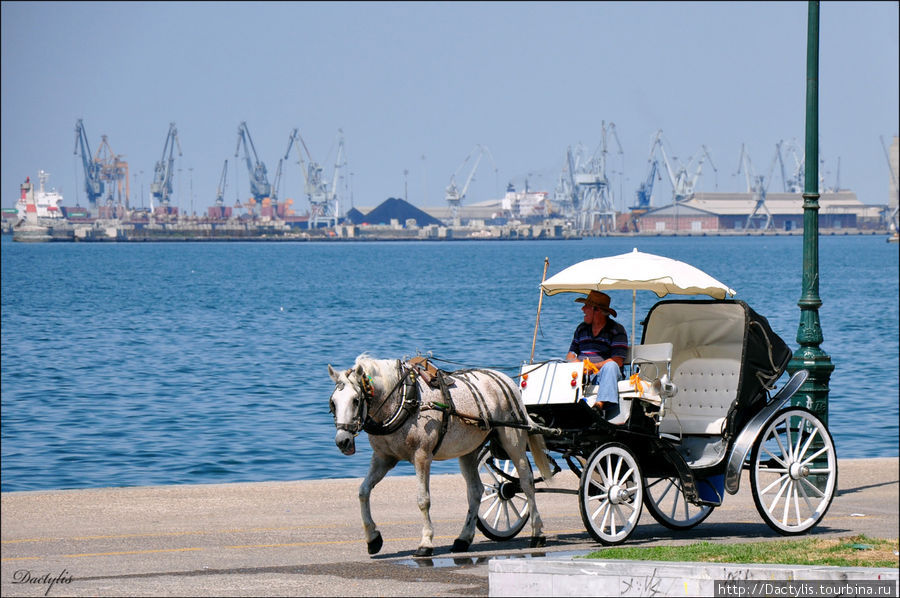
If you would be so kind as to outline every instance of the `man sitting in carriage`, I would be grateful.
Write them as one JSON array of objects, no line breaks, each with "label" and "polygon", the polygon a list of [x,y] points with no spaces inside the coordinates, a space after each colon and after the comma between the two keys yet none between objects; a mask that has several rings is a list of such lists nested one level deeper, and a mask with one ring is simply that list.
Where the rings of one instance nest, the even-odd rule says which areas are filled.
[{"label": "man sitting in carriage", "polygon": [[619,415],[618,381],[622,379],[624,363],[627,356],[628,344],[627,334],[624,327],[609,316],[617,316],[617,312],[610,307],[610,298],[607,294],[597,291],[591,291],[587,297],[580,297],[574,301],[583,303],[584,320],[576,327],[566,360],[571,362],[587,360],[598,369],[594,382],[598,387],[598,393],[594,407],[602,409],[607,420]]}]

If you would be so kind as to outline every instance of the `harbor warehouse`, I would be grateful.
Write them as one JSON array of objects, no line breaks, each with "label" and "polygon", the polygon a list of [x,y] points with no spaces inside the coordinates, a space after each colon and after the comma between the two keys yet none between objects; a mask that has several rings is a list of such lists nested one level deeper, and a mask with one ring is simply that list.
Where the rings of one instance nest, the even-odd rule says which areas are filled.
[{"label": "harbor warehouse", "polygon": [[[770,193],[763,199],[751,193],[695,193],[684,201],[649,210],[638,218],[640,231],[645,233],[660,232],[715,232],[749,230],[777,230],[782,231],[801,230],[803,225],[803,199],[800,193]],[[819,226],[825,229],[876,229],[881,226],[883,206],[871,206],[862,204],[853,191],[824,192],[819,199]]]}]

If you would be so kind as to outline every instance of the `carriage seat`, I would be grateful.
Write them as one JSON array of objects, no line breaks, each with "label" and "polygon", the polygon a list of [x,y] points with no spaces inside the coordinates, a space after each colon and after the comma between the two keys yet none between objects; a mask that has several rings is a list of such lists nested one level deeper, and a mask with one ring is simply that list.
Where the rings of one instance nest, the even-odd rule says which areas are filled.
[{"label": "carriage seat", "polygon": [[736,398],[740,379],[745,323],[745,314],[740,305],[724,303],[720,304],[696,303],[687,301],[657,305],[651,312],[645,325],[644,341],[648,343],[668,341],[672,343],[671,381],[677,386],[677,394],[669,399],[660,421],[659,432],[680,435],[719,435],[723,433],[727,415],[731,405]]},{"label": "carriage seat", "polygon": [[[630,347],[626,358],[626,366],[624,370],[625,378],[618,383],[620,408],[623,413],[630,413],[632,400],[638,399],[664,409],[664,402],[666,397],[676,394],[677,390],[671,382],[670,375],[670,369],[673,347],[672,343],[643,344]],[[632,379],[634,374],[638,374],[640,386],[636,386]]]},{"label": "carriage seat", "polygon": [[686,434],[702,434],[719,435],[723,433],[728,411],[737,394],[738,382],[740,378],[740,361],[735,359],[706,357],[685,360],[676,368],[672,377],[679,389],[679,393],[672,399],[669,410],[665,413],[660,423],[659,431],[663,433]]}]

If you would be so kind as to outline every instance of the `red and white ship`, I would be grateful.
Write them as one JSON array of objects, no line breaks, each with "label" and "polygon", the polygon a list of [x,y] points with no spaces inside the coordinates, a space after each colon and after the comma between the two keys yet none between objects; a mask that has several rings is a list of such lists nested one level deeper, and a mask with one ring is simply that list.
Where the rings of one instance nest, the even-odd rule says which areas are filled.
[{"label": "red and white ship", "polygon": [[21,187],[21,195],[15,206],[20,221],[25,219],[29,212],[33,211],[39,220],[49,219],[60,220],[64,218],[60,205],[63,200],[63,195],[54,189],[46,190],[45,186],[50,174],[40,169],[38,174],[39,180],[39,188],[35,190],[29,176]]}]

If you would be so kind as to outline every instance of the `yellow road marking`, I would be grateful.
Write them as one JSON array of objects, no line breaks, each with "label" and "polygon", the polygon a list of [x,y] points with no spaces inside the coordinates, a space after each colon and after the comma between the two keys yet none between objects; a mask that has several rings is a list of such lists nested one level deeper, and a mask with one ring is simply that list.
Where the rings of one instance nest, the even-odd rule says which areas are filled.
[{"label": "yellow road marking", "polygon": [[147,550],[123,551],[96,553],[66,554],[61,556],[69,558],[77,558],[101,556],[115,556],[124,555],[147,554],[158,553],[177,552],[200,551],[205,549],[198,547],[189,547],[187,548],[159,549]]},{"label": "yellow road marking", "polygon": [[311,526],[293,526],[262,528],[244,528],[220,530],[202,530],[175,532],[142,533],[60,537],[45,537],[2,540],[0,544],[30,543],[60,541],[79,541],[105,539],[118,539],[150,537],[173,537],[195,535],[203,535],[237,533],[246,533],[314,529],[327,529],[335,527],[331,525]]},{"label": "yellow road marking", "polygon": [[6,558],[0,559],[0,561],[5,562],[19,561],[30,560],[39,560],[44,557],[9,557],[11,558]]},{"label": "yellow road marking", "polygon": [[[77,558],[147,554],[177,552],[200,551],[214,549],[218,547],[188,547],[182,548],[124,551],[118,551],[91,553],[65,554],[60,556],[66,558]],[[301,542],[261,544],[231,545],[222,546],[227,549],[250,549],[273,548],[304,547],[310,546],[325,545],[355,544],[365,540],[361,538],[345,540]],[[408,537],[386,538],[383,542],[416,542],[420,540],[420,536]],[[3,562],[8,562],[26,560],[39,560],[46,557],[36,556],[32,557],[12,557],[0,559]],[[456,535],[436,535],[433,540],[447,540],[456,538]],[[548,532],[553,535],[575,532],[582,530],[561,530]],[[109,536],[113,537],[131,537],[129,536]]]},{"label": "yellow road marking", "polygon": [[[306,542],[286,543],[247,545],[241,545],[225,546],[225,548],[233,549],[256,548],[266,548],[289,547],[324,545],[345,544],[356,544],[365,540],[361,538],[349,540],[327,541]],[[420,537],[408,537],[406,538],[391,538],[383,539],[384,542],[414,542],[420,540]],[[441,540],[455,538],[455,535],[447,535],[443,536],[435,536],[434,540]]]}]

